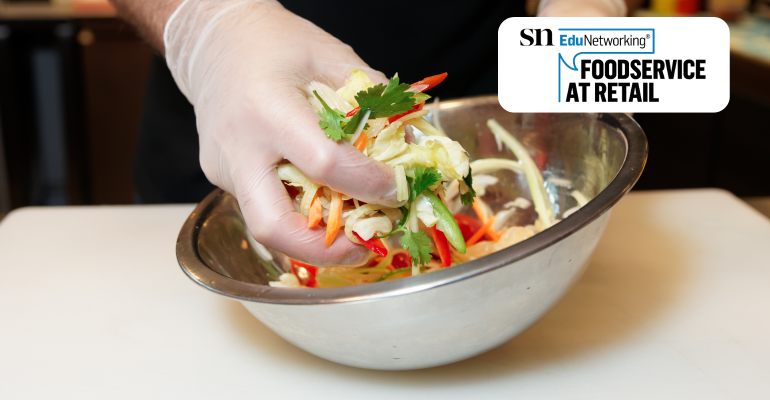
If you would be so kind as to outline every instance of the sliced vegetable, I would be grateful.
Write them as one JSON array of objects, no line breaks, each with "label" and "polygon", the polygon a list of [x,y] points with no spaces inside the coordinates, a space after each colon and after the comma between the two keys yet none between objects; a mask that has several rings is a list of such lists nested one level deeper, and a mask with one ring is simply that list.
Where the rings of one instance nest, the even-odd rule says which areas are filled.
[{"label": "sliced vegetable", "polygon": [[358,106],[356,107],[350,111],[344,116],[347,118],[349,118],[357,114],[360,109],[360,107]]},{"label": "sliced vegetable", "polygon": [[411,260],[407,253],[398,253],[392,258],[391,265],[396,269],[409,268],[412,264]]},{"label": "sliced vegetable", "polygon": [[494,119],[487,120],[488,127],[494,134],[498,135],[503,142],[514,154],[518,159],[523,168],[539,220],[543,226],[543,229],[550,227],[554,222],[554,217],[548,197],[545,190],[543,178],[540,170],[530,155],[526,148]]},{"label": "sliced vegetable", "polygon": [[412,87],[419,87],[426,86],[417,92],[423,92],[432,88],[436,86],[442,82],[447,76],[447,72],[444,73],[428,77],[424,79],[417,82],[411,84]]},{"label": "sliced vegetable", "polygon": [[483,205],[480,201],[477,201],[473,203],[472,207],[478,218],[481,223],[484,224],[487,222],[488,217]]},{"label": "sliced vegetable", "polygon": [[368,116],[370,115],[370,110],[363,110],[352,117],[347,123],[343,129],[346,136],[346,139],[351,140],[358,135],[360,135],[364,129],[368,126],[367,123]]},{"label": "sliced vegetable", "polygon": [[343,201],[341,192],[332,191],[331,202],[330,206],[325,239],[325,243],[327,247],[330,247],[334,241],[341,225]]},{"label": "sliced vegetable", "polygon": [[396,275],[405,274],[403,273],[410,272],[410,270],[408,269],[396,269],[382,276],[374,282],[381,282],[386,280]]},{"label": "sliced vegetable", "polygon": [[[483,202],[479,200],[474,202],[472,206],[482,224],[486,224],[488,222],[489,218],[486,213],[486,209]],[[486,234],[491,241],[498,241],[501,235],[497,232],[491,226],[487,229]]]},{"label": "sliced vegetable", "polygon": [[299,192],[298,188],[292,185],[288,184],[284,181],[284,186],[290,198],[290,199],[294,200],[300,192]]},{"label": "sliced vegetable", "polygon": [[401,118],[407,115],[423,109],[425,103],[423,102],[412,107],[412,109],[402,114],[396,115],[388,118],[388,123],[392,123]]},{"label": "sliced vegetable", "polygon": [[467,246],[471,246],[480,240],[487,232],[494,222],[496,218],[492,217],[487,220],[487,221],[466,243]]},{"label": "sliced vegetable", "polygon": [[316,279],[318,267],[303,263],[292,259],[291,262],[291,271],[297,278],[301,284],[310,287],[315,287],[317,283]]},{"label": "sliced vegetable", "polygon": [[440,131],[423,118],[418,118],[411,120],[407,123],[413,126],[419,130],[427,136],[431,136],[446,137],[446,134],[444,132]]},{"label": "sliced vegetable", "polygon": [[439,230],[434,226],[430,228],[433,236],[434,242],[436,245],[443,266],[448,267],[451,265],[452,261],[451,255],[449,247],[448,241],[444,233]]},{"label": "sliced vegetable", "polygon": [[449,211],[444,203],[430,190],[424,190],[422,194],[430,201],[433,207],[435,216],[439,219],[439,223],[447,239],[459,253],[464,254],[466,250],[466,243],[454,217]]},{"label": "sliced vegetable", "polygon": [[323,217],[323,209],[322,205],[316,194],[316,196],[312,201],[309,213],[308,220],[308,228],[315,228],[322,221]]},{"label": "sliced vegetable", "polygon": [[494,242],[498,242],[501,238],[501,234],[494,229],[494,222],[496,222],[496,217],[492,216],[494,217],[489,218],[494,221],[493,222],[488,229],[486,233],[486,235],[490,240]]},{"label": "sliced vegetable", "polygon": [[477,175],[493,172],[502,169],[507,169],[517,174],[521,174],[524,172],[522,166],[516,161],[508,159],[503,159],[490,158],[486,159],[475,160],[469,164],[475,170]]},{"label": "sliced vegetable", "polygon": [[456,214],[454,217],[458,224],[467,245],[468,240],[481,228],[481,224],[475,219],[469,216],[460,214]]},{"label": "sliced vegetable", "polygon": [[355,148],[362,152],[365,150],[368,143],[368,137],[365,133],[361,132],[361,133],[358,137],[354,145]]},{"label": "sliced vegetable", "polygon": [[384,257],[387,256],[388,252],[380,239],[372,238],[368,240],[363,240],[357,233],[353,232],[354,236],[367,248],[377,254]]}]

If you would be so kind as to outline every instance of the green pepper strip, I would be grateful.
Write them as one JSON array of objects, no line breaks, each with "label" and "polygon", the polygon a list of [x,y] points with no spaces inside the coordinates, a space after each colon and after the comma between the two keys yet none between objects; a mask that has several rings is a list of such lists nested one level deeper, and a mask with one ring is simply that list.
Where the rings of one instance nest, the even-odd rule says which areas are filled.
[{"label": "green pepper strip", "polygon": [[380,282],[385,280],[395,275],[406,272],[410,272],[411,274],[411,268],[402,268],[391,271],[382,276],[374,282]]},{"label": "green pepper strip", "polygon": [[444,233],[447,239],[460,254],[466,254],[466,244],[461,231],[454,217],[440,199],[431,191],[426,189],[422,194],[427,198],[433,207],[434,215],[441,221],[442,225],[445,230]]},{"label": "green pepper strip", "polygon": [[[393,271],[391,271],[377,279],[375,282],[380,282],[385,280],[395,275],[397,275],[403,273],[408,272],[411,274],[412,269],[411,267],[407,267],[405,268],[400,268]],[[420,267],[420,272],[423,272],[428,269],[424,267]]]}]

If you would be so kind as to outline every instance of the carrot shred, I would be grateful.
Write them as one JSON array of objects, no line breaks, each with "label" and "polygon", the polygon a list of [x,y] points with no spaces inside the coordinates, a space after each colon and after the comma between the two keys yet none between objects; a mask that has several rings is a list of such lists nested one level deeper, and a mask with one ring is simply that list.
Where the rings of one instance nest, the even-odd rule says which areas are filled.
[{"label": "carrot shred", "polygon": [[322,221],[323,209],[322,205],[318,197],[318,190],[316,194],[312,201],[309,213],[308,220],[308,228],[315,228]]},{"label": "carrot shred", "polygon": [[325,241],[326,246],[330,247],[334,241],[340,228],[343,202],[342,199],[342,193],[334,191],[332,191],[331,201],[327,223]]},{"label": "carrot shred", "polygon": [[474,201],[472,205],[472,207],[476,214],[482,225],[486,223],[488,219],[486,214],[486,210],[483,207],[480,201]]},{"label": "carrot shred", "polygon": [[365,132],[362,131],[356,141],[354,145],[355,148],[362,152],[363,152],[366,147],[368,143],[368,137]]},{"label": "carrot shred", "polygon": [[486,235],[491,241],[496,242],[500,239],[501,235],[500,233],[490,226],[490,227],[486,233]]},{"label": "carrot shred", "polygon": [[[474,201],[472,205],[474,210],[482,224],[486,224],[489,219],[486,214],[486,210],[483,207],[480,201]],[[494,229],[490,226],[486,232],[486,235],[491,241],[496,242],[499,240],[501,235]]]},{"label": "carrot shred", "polygon": [[466,246],[469,246],[477,242],[488,232],[492,225],[495,221],[495,217],[490,217],[474,235],[466,242]]}]

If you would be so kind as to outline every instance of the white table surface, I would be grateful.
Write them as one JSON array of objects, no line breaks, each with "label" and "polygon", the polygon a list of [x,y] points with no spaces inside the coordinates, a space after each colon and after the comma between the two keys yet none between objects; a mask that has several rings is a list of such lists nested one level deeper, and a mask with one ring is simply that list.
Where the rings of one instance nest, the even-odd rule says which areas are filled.
[{"label": "white table surface", "polygon": [[29,208],[11,213],[0,226],[0,399],[280,398],[381,399],[390,398],[489,399],[770,399],[770,220],[726,192],[711,190],[632,193],[617,206],[586,274],[555,309],[529,330],[499,348],[466,361],[427,370],[392,372],[362,370],[330,363],[293,347],[256,320],[238,303],[199,288],[182,273],[173,254],[177,232],[193,207],[189,205],[169,206]]}]

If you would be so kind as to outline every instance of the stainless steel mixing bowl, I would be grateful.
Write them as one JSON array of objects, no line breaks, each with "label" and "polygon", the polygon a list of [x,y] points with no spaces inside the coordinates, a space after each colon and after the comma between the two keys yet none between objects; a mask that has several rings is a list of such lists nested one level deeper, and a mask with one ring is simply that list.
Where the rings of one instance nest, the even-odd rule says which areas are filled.
[{"label": "stainless steel mixing bowl", "polygon": [[[510,114],[501,108],[495,95],[443,102],[434,109],[444,130],[468,150],[472,159],[499,157],[515,159],[509,151],[500,152],[485,122],[494,117],[529,148],[535,160],[544,165],[544,176],[570,180],[573,188],[565,188],[562,180],[545,181],[557,215],[574,206],[574,199],[566,193],[576,188],[592,200],[566,219],[527,240],[483,258],[446,269],[414,277],[351,287],[316,289],[271,288],[267,283],[289,267],[286,257],[256,244],[247,232],[236,201],[230,194],[217,189],[201,202],[183,226],[177,241],[177,257],[184,272],[195,282],[212,291],[238,300],[257,318],[292,344],[320,357],[355,367],[390,370],[423,368],[450,363],[477,355],[504,343],[534,323],[553,307],[582,273],[608,221],[611,207],[629,191],[641,174],[647,155],[647,142],[641,128],[624,114]],[[496,173],[502,183],[483,197],[495,208],[519,196],[529,197],[525,179],[511,171]],[[520,213],[518,223],[531,223],[535,215]]]}]

